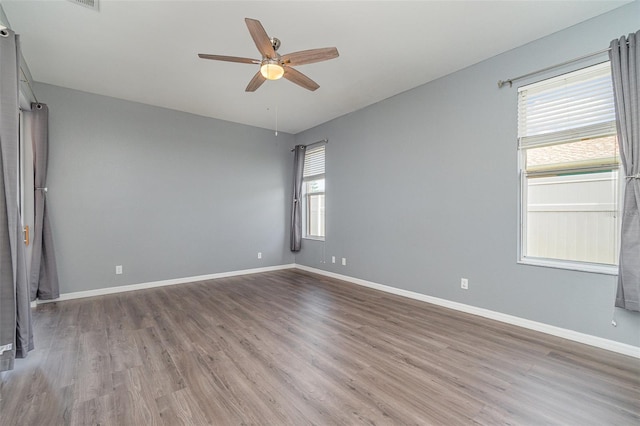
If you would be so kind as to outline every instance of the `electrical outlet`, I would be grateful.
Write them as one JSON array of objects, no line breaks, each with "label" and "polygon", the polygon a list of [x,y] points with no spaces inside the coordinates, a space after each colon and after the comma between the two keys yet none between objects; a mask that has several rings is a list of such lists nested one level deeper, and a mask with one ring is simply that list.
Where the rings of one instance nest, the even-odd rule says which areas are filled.
[{"label": "electrical outlet", "polygon": [[337,257],[333,256],[331,258],[333,264],[337,263],[336,262],[336,258]]},{"label": "electrical outlet", "polygon": [[343,257],[342,260],[342,265],[345,266],[346,266],[347,262],[347,259]]},{"label": "electrical outlet", "polygon": [[260,252],[258,252],[257,257],[258,259],[262,259],[262,253]]},{"label": "electrical outlet", "polygon": [[116,265],[115,269],[116,269],[115,273],[118,274],[118,275],[123,273],[123,269],[122,265]]},{"label": "electrical outlet", "polygon": [[466,278],[461,278],[461,282],[460,286],[462,290],[463,289],[467,290],[468,288],[468,279]]}]

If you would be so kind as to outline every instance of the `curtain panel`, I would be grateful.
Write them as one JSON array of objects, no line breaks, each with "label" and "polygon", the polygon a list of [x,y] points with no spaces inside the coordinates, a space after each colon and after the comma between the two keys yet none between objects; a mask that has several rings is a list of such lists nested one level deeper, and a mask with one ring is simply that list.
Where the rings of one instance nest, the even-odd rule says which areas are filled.
[{"label": "curtain panel", "polygon": [[626,178],[622,217],[618,283],[615,306],[632,311],[640,311],[640,120],[639,96],[640,86],[640,49],[638,45],[640,31],[610,42],[610,54],[616,114],[616,121],[621,160]]},{"label": "curtain panel", "polygon": [[303,179],[303,172],[306,148],[304,145],[297,145],[294,149],[294,161],[293,184],[293,194],[291,214],[290,241],[290,250],[293,252],[297,252],[301,250],[302,236],[302,208],[301,203]]},{"label": "curtain panel", "polygon": [[46,206],[46,182],[48,162],[48,107],[44,103],[31,104],[31,111],[22,113],[29,116],[31,127],[32,143],[34,159],[34,222],[31,266],[30,273],[30,297],[32,301],[36,299],[47,300],[59,298],[59,287],[56,260],[53,245],[53,239]]},{"label": "curtain panel", "polygon": [[22,224],[18,194],[19,174],[19,111],[18,96],[19,38],[13,31],[6,29],[0,33],[0,206],[0,371],[5,371],[13,368],[16,357],[24,357],[33,347],[31,320],[25,253],[22,234]]}]

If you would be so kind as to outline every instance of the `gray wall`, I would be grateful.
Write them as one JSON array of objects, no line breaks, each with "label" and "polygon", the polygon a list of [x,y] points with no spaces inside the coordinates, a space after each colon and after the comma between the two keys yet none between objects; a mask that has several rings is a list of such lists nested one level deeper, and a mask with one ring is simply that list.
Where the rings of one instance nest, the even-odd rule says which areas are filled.
[{"label": "gray wall", "polygon": [[[50,106],[50,146],[48,182],[48,204],[54,235],[62,293],[291,263],[295,260],[287,248],[288,239],[287,220],[289,201],[291,147],[294,136],[260,129],[38,83],[35,88],[39,100]],[[115,275],[115,265],[123,265],[124,275]],[[264,255],[261,261],[256,258],[259,251]]]},{"label": "gray wall", "polygon": [[[619,309],[616,313],[618,328],[611,327],[616,280],[614,276],[522,265],[517,264],[518,194],[516,109],[517,87],[497,89],[496,80],[513,77],[608,47],[610,40],[639,29],[640,1],[612,12],[501,55],[369,107],[296,135],[296,143],[308,143],[327,137],[327,235],[325,243],[304,240],[302,251],[295,256],[297,263],[453,301],[459,302],[633,345],[640,345],[640,316]],[[469,278],[469,291],[460,290],[460,277]],[[572,68],[607,60],[602,56]],[[340,266],[340,257],[347,257],[347,266]],[[332,254],[339,258],[336,264],[330,262]]]}]

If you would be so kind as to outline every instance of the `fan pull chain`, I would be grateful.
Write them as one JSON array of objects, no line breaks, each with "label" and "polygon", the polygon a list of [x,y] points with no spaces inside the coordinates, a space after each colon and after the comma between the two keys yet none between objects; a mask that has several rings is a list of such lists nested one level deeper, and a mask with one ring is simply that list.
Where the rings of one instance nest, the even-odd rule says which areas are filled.
[{"label": "fan pull chain", "polygon": [[276,119],[275,132],[275,136],[279,135],[278,134],[278,107],[276,104]]}]

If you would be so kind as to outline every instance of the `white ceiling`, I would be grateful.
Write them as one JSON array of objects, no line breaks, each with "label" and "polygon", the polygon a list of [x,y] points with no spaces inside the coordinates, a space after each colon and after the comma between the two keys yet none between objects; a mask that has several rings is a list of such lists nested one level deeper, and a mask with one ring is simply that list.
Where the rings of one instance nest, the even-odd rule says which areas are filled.
[{"label": "white ceiling", "polygon": [[[62,0],[35,1],[3,0],[2,5],[13,29],[21,36],[23,55],[36,81],[270,129],[276,128],[276,111],[279,130],[294,134],[412,88],[623,5],[630,1],[353,1],[310,1],[284,2],[262,1],[101,1],[99,12]],[[326,62],[304,65],[297,68],[320,84],[318,91],[310,92],[286,80],[268,81],[253,94],[243,91],[257,69],[257,65],[221,62],[199,59],[197,52],[256,58],[260,56],[245,26],[244,17],[259,19],[269,35],[282,41],[280,54],[313,48],[337,46],[341,57]]]}]

